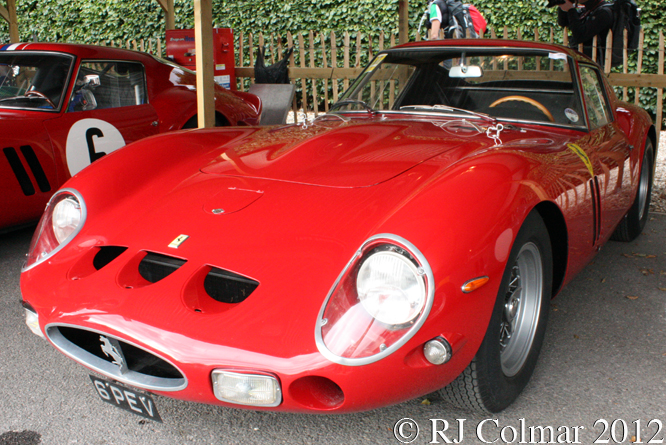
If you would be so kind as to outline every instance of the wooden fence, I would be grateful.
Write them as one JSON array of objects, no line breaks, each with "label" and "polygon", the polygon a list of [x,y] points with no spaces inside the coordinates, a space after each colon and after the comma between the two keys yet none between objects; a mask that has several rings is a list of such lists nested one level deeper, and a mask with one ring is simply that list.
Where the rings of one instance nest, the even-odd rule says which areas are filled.
[{"label": "wooden fence", "polygon": [[[235,36],[237,88],[242,91],[247,90],[254,77],[254,65],[258,47],[266,48],[266,65],[279,61],[287,48],[295,48],[289,60],[289,78],[297,87],[293,105],[294,114],[298,120],[303,112],[310,111],[317,115],[328,110],[329,104],[336,101],[366,64],[377,52],[395,45],[398,35],[379,33],[375,36],[359,33],[309,33],[293,35],[289,33],[285,36],[241,33]],[[622,66],[611,69],[610,62],[612,35],[608,35],[605,71],[619,96],[624,100],[639,104],[641,98],[656,96],[655,111],[655,120],[658,132],[663,126],[663,101],[666,78],[664,74],[664,33],[660,30],[658,48],[644,48],[644,34],[641,30],[639,48],[635,51],[627,50],[625,37],[624,62]],[[491,28],[487,36],[504,38],[568,44],[566,31],[549,29],[545,32],[538,29],[529,32],[520,29],[514,30],[505,27],[498,32]],[[165,49],[161,39],[137,40],[101,43],[106,45],[131,48],[163,56]],[[656,72],[653,66],[650,74],[645,72],[645,67],[651,58],[654,66],[655,53],[657,61]],[[593,54],[597,51],[595,42]]]}]

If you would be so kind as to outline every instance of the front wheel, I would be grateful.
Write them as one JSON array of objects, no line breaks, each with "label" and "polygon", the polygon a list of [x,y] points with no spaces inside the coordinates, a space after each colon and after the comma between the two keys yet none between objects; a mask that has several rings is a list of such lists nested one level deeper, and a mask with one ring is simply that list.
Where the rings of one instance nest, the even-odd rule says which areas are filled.
[{"label": "front wheel", "polygon": [[632,206],[615,230],[611,237],[614,240],[627,242],[635,239],[641,233],[644,228],[648,218],[652,187],[654,172],[654,152],[651,140],[648,138],[645,147],[637,193]]},{"label": "front wheel", "polygon": [[536,212],[532,212],[526,219],[516,238],[504,272],[490,322],[483,341],[474,359],[458,378],[439,392],[446,400],[459,407],[483,412],[497,412],[506,408],[516,399],[528,382],[534,370],[545,334],[552,288],[552,254],[549,234],[543,221]]}]

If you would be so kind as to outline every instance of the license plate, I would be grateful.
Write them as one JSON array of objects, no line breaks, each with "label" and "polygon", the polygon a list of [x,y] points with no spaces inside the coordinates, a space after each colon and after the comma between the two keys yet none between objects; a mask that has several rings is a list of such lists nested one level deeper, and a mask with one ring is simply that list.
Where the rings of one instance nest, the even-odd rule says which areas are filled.
[{"label": "license plate", "polygon": [[102,400],[132,413],[158,422],[162,422],[153,399],[145,393],[136,391],[115,382],[112,382],[90,375],[92,383],[96,391]]}]

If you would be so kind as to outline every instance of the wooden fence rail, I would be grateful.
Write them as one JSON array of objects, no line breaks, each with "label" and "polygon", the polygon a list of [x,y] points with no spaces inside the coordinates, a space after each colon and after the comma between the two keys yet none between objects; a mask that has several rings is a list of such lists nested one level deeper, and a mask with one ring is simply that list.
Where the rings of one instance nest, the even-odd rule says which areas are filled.
[{"label": "wooden fence rail", "polygon": [[[319,33],[312,31],[304,34],[280,36],[248,33],[240,33],[235,36],[237,89],[246,91],[254,78],[254,65],[258,47],[266,48],[266,65],[279,61],[287,48],[295,48],[289,60],[289,77],[297,88],[292,108],[297,119],[301,110],[314,112],[315,116],[328,110],[330,103],[337,101],[340,94],[347,89],[350,83],[361,71],[367,62],[378,52],[396,44],[397,35],[380,32],[376,35],[344,33]],[[619,96],[639,105],[641,98],[656,96],[655,119],[658,131],[663,127],[663,98],[666,79],[664,72],[664,33],[660,30],[658,48],[644,48],[644,34],[641,30],[638,51],[627,50],[625,37],[624,62],[621,67],[611,69],[610,56],[612,37],[609,32],[607,43],[606,65],[604,69]],[[489,37],[568,44],[567,33],[562,30],[534,30],[529,32],[519,29],[513,30],[506,27],[499,30],[489,29]],[[104,45],[124,47],[148,52],[160,56],[164,55],[165,48],[161,39],[138,40],[100,42]],[[652,63],[651,72],[644,72],[647,63]],[[654,54],[658,57],[656,71],[654,65]],[[592,54],[596,54],[596,44]]]}]

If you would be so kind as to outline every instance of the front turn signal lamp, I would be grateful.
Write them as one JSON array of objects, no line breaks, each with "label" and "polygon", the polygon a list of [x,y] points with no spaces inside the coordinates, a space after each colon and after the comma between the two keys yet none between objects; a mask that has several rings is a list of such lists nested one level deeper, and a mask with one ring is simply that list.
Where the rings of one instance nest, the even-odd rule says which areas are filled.
[{"label": "front turn signal lamp", "polygon": [[55,194],[48,203],[32,239],[26,263],[22,270],[26,271],[49,258],[73,239],[83,226],[86,218],[86,210],[83,199],[79,193],[72,189],[62,189]]},{"label": "front turn signal lamp", "polygon": [[425,321],[433,303],[434,293],[434,277],[429,265],[422,253],[412,244],[403,238],[390,234],[380,234],[372,237],[364,243],[347,265],[337,280],[321,308],[315,331],[315,339],[319,351],[331,361],[345,365],[354,366],[372,363],[389,355],[403,345],[415,334]]}]

